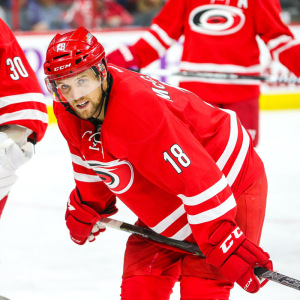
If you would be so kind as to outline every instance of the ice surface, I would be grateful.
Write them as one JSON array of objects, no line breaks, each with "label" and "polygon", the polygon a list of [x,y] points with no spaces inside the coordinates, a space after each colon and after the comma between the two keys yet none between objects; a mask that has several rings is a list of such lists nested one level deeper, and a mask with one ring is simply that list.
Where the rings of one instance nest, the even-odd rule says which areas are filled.
[{"label": "ice surface", "polygon": [[[94,242],[81,246],[74,244],[69,238],[68,231],[65,226],[64,216],[67,198],[74,184],[71,161],[66,144],[55,125],[51,125],[44,139],[36,148],[36,157],[19,171],[19,179],[12,191],[0,223],[0,294],[14,300],[115,300],[119,299],[123,255],[128,234],[110,228]],[[262,247],[270,253],[277,271],[300,280],[300,187],[300,110],[289,111],[261,112],[261,141],[257,150],[264,160],[269,180],[269,193],[266,219],[261,243]],[[231,300],[250,299],[265,300],[300,299],[300,292],[275,283],[270,283],[258,293],[252,296],[236,286],[232,292]],[[136,218],[123,204],[119,203],[120,212],[114,218],[133,223]],[[179,285],[176,285],[170,300],[179,300]]]}]

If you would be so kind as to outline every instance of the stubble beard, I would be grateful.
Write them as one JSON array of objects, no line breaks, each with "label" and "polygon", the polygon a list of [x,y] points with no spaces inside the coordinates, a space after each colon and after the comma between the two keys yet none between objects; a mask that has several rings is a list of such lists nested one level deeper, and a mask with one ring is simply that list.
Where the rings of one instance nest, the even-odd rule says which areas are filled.
[{"label": "stubble beard", "polygon": [[[93,117],[97,117],[99,114],[100,107],[100,103],[95,104],[90,101],[89,100],[89,105],[88,109],[81,111],[80,109],[76,108],[75,109],[76,114],[81,118],[86,120]],[[73,108],[74,110],[74,107]]]}]

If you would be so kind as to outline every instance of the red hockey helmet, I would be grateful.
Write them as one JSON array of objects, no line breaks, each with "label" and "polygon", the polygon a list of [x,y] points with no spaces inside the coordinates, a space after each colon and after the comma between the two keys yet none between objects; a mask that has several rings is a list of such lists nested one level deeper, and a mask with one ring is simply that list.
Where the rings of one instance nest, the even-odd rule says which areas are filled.
[{"label": "red hockey helmet", "polygon": [[[98,86],[92,85],[94,89],[100,85],[106,77],[106,65],[105,52],[103,47],[89,31],[82,27],[81,27],[76,30],[63,34],[58,34],[53,38],[48,47],[46,55],[46,60],[44,64],[44,73],[47,75],[45,79],[46,85],[49,91],[53,96],[54,100],[57,100],[65,102],[67,101],[60,90],[56,83],[56,81],[72,77],[91,68],[94,72],[96,76],[99,76],[99,84]],[[91,92],[93,90],[87,90],[85,93]],[[73,99],[68,99],[69,101]]]}]

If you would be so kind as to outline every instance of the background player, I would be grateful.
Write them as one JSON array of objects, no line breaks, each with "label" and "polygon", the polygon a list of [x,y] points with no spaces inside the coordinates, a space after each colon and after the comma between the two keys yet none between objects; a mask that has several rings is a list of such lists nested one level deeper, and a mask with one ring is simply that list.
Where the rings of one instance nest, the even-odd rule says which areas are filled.
[{"label": "background player", "polygon": [[0,28],[1,32],[0,39],[0,134],[0,217],[5,205],[10,189],[17,179],[15,172],[18,168],[30,159],[32,155],[32,145],[41,140],[45,133],[48,122],[48,117],[43,95],[36,77],[14,35],[5,23],[0,18]]},{"label": "background player", "polygon": [[[111,53],[107,57],[108,62],[127,68],[143,68],[163,55],[180,37],[184,34],[183,51],[180,64],[180,70],[201,72],[232,73],[251,75],[258,75],[261,71],[259,59],[259,50],[257,37],[261,38],[267,46],[273,59],[280,62],[296,75],[300,77],[300,63],[298,58],[300,54],[300,42],[296,41],[290,30],[281,20],[281,9],[279,0],[168,0],[160,12],[154,19],[151,26],[134,45],[127,47],[123,45]],[[255,147],[258,143],[259,129],[259,83],[255,80],[224,80],[193,78],[181,78],[180,86],[195,93],[204,100],[219,107],[230,109],[236,112],[243,125],[250,132]]]},{"label": "background player", "polygon": [[48,47],[44,66],[47,87],[54,97],[54,110],[60,130],[68,143],[72,159],[76,185],[70,196],[65,217],[72,240],[80,246],[105,229],[94,224],[102,217],[116,213],[116,195],[139,217],[138,224],[149,227],[165,236],[197,243],[207,258],[205,259],[167,249],[134,235],[129,238],[125,254],[121,299],[126,300],[168,300],[176,280],[181,280],[181,299],[227,299],[235,281],[250,293],[257,292],[266,282],[260,283],[254,274],[254,267],[258,265],[273,269],[268,254],[258,247],[265,213],[267,190],[267,181],[263,164],[254,149],[250,138],[233,111],[223,111],[202,101],[194,93],[164,84],[152,78],[112,65],[106,66],[104,48],[91,33],[82,27],[74,31],[55,36]]}]

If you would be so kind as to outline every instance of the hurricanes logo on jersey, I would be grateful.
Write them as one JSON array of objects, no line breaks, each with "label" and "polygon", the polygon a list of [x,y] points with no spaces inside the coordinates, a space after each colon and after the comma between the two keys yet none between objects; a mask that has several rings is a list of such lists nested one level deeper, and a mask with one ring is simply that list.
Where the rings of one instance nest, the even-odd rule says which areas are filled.
[{"label": "hurricanes logo on jersey", "polygon": [[242,28],[245,22],[245,16],[243,13],[242,9],[230,6],[220,5],[205,5],[196,8],[191,11],[189,18],[189,24],[192,30],[199,33],[209,35],[227,35],[232,34],[236,32]]},{"label": "hurricanes logo on jersey", "polygon": [[133,168],[130,162],[126,161],[118,160],[114,160],[116,161],[107,162],[91,161],[87,161],[88,163],[94,171],[108,187],[112,191],[116,194],[121,194],[127,191],[131,186],[133,182],[134,176]]}]

